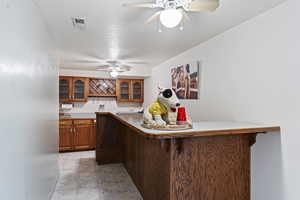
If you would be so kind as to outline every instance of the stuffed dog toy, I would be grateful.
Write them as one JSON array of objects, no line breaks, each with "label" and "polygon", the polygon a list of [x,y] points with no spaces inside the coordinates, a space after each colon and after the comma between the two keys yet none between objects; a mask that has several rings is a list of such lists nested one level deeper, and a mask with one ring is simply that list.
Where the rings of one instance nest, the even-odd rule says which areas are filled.
[{"label": "stuffed dog toy", "polygon": [[[149,106],[145,109],[143,117],[143,123],[147,125],[149,125],[153,127],[165,127],[168,125],[176,125],[177,115],[177,108],[180,107],[180,102],[176,94],[172,89],[166,88],[158,87],[159,91],[159,93],[156,101],[154,102]],[[192,127],[192,123],[190,119],[187,114],[187,123]]]}]

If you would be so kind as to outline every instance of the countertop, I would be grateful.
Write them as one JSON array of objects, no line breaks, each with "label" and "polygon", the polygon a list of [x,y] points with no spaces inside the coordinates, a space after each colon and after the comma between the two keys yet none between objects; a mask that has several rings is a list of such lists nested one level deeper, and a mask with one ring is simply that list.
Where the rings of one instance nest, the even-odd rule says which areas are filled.
[{"label": "countertop", "polygon": [[244,134],[251,134],[271,132],[280,131],[280,126],[272,124],[261,124],[248,122],[230,121],[207,121],[193,122],[193,129],[174,131],[158,130],[152,129],[148,129],[141,126],[142,120],[142,114],[117,114],[109,112],[97,112],[96,115],[108,115],[112,116],[117,119],[122,123],[128,126],[138,132],[149,137],[160,138],[186,137],[205,136],[229,135]]},{"label": "countertop", "polygon": [[[60,119],[71,119],[69,120],[74,119],[96,119],[96,114],[94,113],[65,113],[64,115],[60,115],[59,118]],[[131,115],[135,115],[139,113],[127,112],[122,112],[118,114],[119,112],[116,112],[113,114],[118,115],[124,115],[126,114]],[[104,113],[108,113],[108,112],[102,112]],[[109,113],[113,113],[114,112],[110,112]],[[121,113],[122,113],[124,113],[122,114]]]},{"label": "countertop", "polygon": [[96,114],[94,113],[67,113],[69,114],[61,115],[60,114],[59,119],[96,119]]}]

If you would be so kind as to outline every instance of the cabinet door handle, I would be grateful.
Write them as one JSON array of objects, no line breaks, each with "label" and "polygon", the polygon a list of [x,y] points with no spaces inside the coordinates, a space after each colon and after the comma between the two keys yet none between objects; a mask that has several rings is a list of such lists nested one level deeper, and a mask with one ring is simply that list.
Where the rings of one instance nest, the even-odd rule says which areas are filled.
[{"label": "cabinet door handle", "polygon": [[76,140],[77,137],[76,128],[74,128],[74,139]]},{"label": "cabinet door handle", "polygon": [[71,134],[73,131],[73,129],[71,127],[70,130]]}]

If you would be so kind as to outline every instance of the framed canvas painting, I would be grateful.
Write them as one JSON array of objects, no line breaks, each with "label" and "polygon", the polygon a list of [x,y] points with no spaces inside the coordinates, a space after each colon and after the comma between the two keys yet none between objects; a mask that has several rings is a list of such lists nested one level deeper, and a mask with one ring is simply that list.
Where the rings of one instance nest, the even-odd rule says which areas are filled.
[{"label": "framed canvas painting", "polygon": [[199,87],[200,87],[199,83],[200,75],[200,63],[201,62],[197,61],[196,62],[192,62],[188,64],[180,65],[171,69],[172,88],[176,93],[179,99],[198,99],[199,97]]}]

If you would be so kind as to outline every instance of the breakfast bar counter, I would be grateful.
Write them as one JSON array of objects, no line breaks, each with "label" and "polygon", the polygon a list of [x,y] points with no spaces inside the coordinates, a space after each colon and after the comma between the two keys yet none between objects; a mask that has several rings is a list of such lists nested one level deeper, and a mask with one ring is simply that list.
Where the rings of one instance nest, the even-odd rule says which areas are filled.
[{"label": "breakfast bar counter", "polygon": [[166,131],[147,129],[141,126],[142,118],[142,114],[116,114],[107,112],[96,113],[97,127],[96,158],[97,164],[119,163],[123,163],[129,174],[145,200],[250,200],[250,174],[251,146],[256,142],[256,135],[260,133],[275,132],[281,131],[279,126],[257,124],[245,122],[223,121],[213,121],[193,122],[193,129],[178,131]]}]

